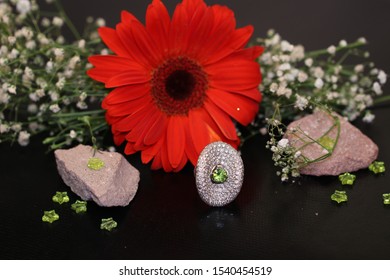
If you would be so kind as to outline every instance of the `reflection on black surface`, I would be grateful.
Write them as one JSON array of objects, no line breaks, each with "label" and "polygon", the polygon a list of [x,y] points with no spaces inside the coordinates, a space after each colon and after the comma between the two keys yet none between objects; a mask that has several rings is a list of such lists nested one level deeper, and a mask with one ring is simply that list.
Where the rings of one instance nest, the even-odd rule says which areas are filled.
[{"label": "reflection on black surface", "polygon": [[200,223],[202,227],[207,229],[211,228],[222,229],[227,229],[236,225],[239,220],[240,216],[240,212],[238,208],[233,206],[233,207],[210,208],[205,215],[201,216]]}]

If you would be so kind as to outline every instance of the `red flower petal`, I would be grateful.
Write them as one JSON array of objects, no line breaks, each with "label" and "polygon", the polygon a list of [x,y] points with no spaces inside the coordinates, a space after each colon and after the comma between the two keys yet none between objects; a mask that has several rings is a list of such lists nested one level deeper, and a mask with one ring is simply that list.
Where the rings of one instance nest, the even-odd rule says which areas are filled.
[{"label": "red flower petal", "polygon": [[104,99],[102,105],[103,108],[106,109],[111,106],[130,101],[137,99],[146,95],[150,93],[151,88],[149,83],[143,83],[145,84],[141,84],[129,85],[125,86],[116,88],[109,93]]},{"label": "red flower petal", "polygon": [[161,151],[161,147],[164,140],[164,138],[160,138],[158,142],[151,146],[149,146],[142,151],[141,158],[142,162],[145,164],[149,163],[153,158],[154,157]]},{"label": "red flower petal", "polygon": [[258,58],[264,51],[264,48],[259,46],[255,46],[249,48],[243,49],[236,51],[230,55],[229,56],[228,58],[231,59],[239,59],[254,60]]},{"label": "red flower petal", "polygon": [[233,59],[231,60],[226,60],[210,65],[205,68],[206,72],[210,75],[210,87],[214,88],[221,89],[228,91],[245,90],[256,88],[259,84],[261,80],[260,71],[260,67],[256,62],[244,60],[237,60]]},{"label": "red flower petal", "polygon": [[212,64],[226,57],[237,50],[238,50],[246,45],[252,35],[254,30],[252,26],[248,26],[241,28],[234,31],[231,36],[227,37],[227,41],[217,47],[214,51],[209,53],[208,58],[203,61],[204,65]]},{"label": "red flower petal", "polygon": [[248,125],[253,119],[255,115],[258,110],[258,104],[252,101],[252,100],[240,95],[238,95],[215,89],[210,89],[208,95],[209,99],[216,105],[227,113],[236,120],[243,125]]},{"label": "red flower petal", "polygon": [[149,5],[147,10],[146,17],[146,29],[155,43],[156,48],[159,48],[161,53],[165,55],[168,51],[168,37],[170,25],[170,18],[167,10],[163,3],[159,0],[153,0],[152,4]]},{"label": "red flower petal", "polygon": [[168,146],[166,141],[164,141],[162,145],[161,154],[161,158],[162,164],[164,171],[168,172],[172,172],[173,170],[173,169],[169,161],[168,154]]},{"label": "red flower petal", "polygon": [[227,114],[214,104],[208,100],[206,100],[204,105],[206,110],[217,125],[220,130],[226,138],[231,139],[229,140],[237,141],[238,139],[236,128],[230,117]]},{"label": "red flower petal", "polygon": [[122,72],[110,78],[105,84],[106,88],[110,88],[123,86],[135,84],[142,84],[148,82],[151,78],[149,74],[144,71],[141,71],[144,69],[139,69],[137,70],[135,69],[130,71]]},{"label": "red flower petal", "polygon": [[146,96],[124,103],[121,104],[121,106],[108,106],[107,109],[107,114],[111,117],[117,117],[130,116],[136,112],[140,111],[141,109],[152,105],[152,100],[150,96],[146,94]]},{"label": "red flower petal", "polygon": [[158,153],[155,156],[152,164],[151,167],[152,170],[157,170],[162,168],[161,153],[162,152]]},{"label": "red flower petal", "polygon": [[168,118],[165,114],[161,114],[160,118],[151,126],[149,132],[145,135],[144,142],[145,145],[152,145],[158,141],[164,134],[165,133],[168,122]]},{"label": "red flower petal", "polygon": [[88,60],[92,64],[96,67],[87,71],[88,75],[92,78],[99,81],[106,83],[112,78],[125,72],[136,73],[143,73],[143,75],[147,76],[146,73],[147,73],[143,67],[137,63],[131,61],[127,58],[109,55],[98,55],[94,56],[90,56]]},{"label": "red flower petal", "polygon": [[173,15],[170,27],[168,40],[169,44],[169,52],[171,56],[175,56],[183,53],[183,51],[187,49],[188,44],[189,32],[189,25],[190,17],[187,12],[183,4],[183,3],[177,5]]},{"label": "red flower petal", "polygon": [[131,54],[129,53],[117,34],[116,30],[111,28],[105,27],[99,27],[98,32],[103,41],[109,49],[110,49],[115,53],[120,56],[127,57],[131,57]]},{"label": "red flower petal", "polygon": [[191,135],[192,140],[198,154],[210,143],[221,140],[221,137],[211,128],[209,124],[201,120],[209,116],[208,114],[203,108],[195,110],[191,110],[189,113],[189,123]]},{"label": "red flower petal", "polygon": [[168,148],[167,146],[168,152],[168,156],[171,166],[175,169],[181,164],[182,158],[184,154],[185,140],[185,134],[183,117],[179,116],[174,116],[169,119],[167,130],[167,143],[169,143]]},{"label": "red flower petal", "polygon": [[132,154],[136,153],[137,151],[138,150],[134,149],[133,143],[129,142],[128,142],[125,147],[125,151],[124,149],[125,154],[129,155]]},{"label": "red flower petal", "polygon": [[194,166],[196,166],[199,155],[194,145],[195,138],[193,141],[192,137],[188,118],[186,120],[185,130],[186,136],[186,141],[185,152],[188,158]]}]

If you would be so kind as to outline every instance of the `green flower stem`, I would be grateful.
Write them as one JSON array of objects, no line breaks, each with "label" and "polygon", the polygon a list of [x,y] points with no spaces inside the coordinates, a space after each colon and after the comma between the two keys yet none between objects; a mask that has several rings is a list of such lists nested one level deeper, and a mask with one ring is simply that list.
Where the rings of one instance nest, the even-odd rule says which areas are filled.
[{"label": "green flower stem", "polygon": [[[366,45],[366,43],[360,42],[358,41],[353,43],[346,45],[348,46],[340,46],[336,47],[336,52],[343,50],[357,48]],[[313,58],[317,57],[321,55],[329,54],[328,50],[327,49],[324,49],[315,51],[309,52],[307,52],[305,57],[310,58],[308,57]]]},{"label": "green flower stem", "polygon": [[374,99],[373,105],[376,105],[390,101],[390,95],[387,95]]},{"label": "green flower stem", "polygon": [[93,115],[104,114],[105,110],[96,110],[92,111],[88,111],[78,112],[66,113],[54,114],[50,117],[55,118],[75,118],[80,117]]}]

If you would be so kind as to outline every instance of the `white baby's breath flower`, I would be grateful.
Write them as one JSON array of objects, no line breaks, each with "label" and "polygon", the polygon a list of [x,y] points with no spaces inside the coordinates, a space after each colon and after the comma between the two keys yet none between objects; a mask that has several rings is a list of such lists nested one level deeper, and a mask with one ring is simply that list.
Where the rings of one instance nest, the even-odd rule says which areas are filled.
[{"label": "white baby's breath flower", "polygon": [[80,57],[79,56],[75,56],[71,58],[69,62],[68,66],[70,69],[74,69],[76,67],[77,63],[81,62],[80,61]]},{"label": "white baby's breath flower", "polygon": [[5,124],[0,124],[0,134],[7,133],[10,129],[9,125]]},{"label": "white baby's breath flower", "polygon": [[30,133],[29,133],[26,131],[20,131],[18,135],[18,140],[17,140],[19,144],[19,145],[23,146],[27,146],[29,143],[30,137]]},{"label": "white baby's breath flower", "polygon": [[356,65],[354,69],[355,73],[359,73],[363,72],[364,68],[365,67],[361,64],[357,64],[359,65]]},{"label": "white baby's breath flower", "polygon": [[9,44],[12,45],[14,45],[16,42],[16,37],[12,36],[9,36],[7,39]]},{"label": "white baby's breath flower", "polygon": [[335,54],[337,49],[336,48],[334,45],[332,45],[327,48],[327,52],[332,55],[334,55]]},{"label": "white baby's breath flower", "polygon": [[71,130],[69,134],[69,136],[71,139],[75,139],[77,136],[77,132],[75,130]]},{"label": "white baby's breath flower", "polygon": [[323,78],[325,74],[324,70],[320,67],[315,67],[312,72],[313,72],[314,77],[322,79]]},{"label": "white baby's breath flower", "polygon": [[63,60],[64,56],[64,49],[60,48],[54,48],[53,51],[56,60],[59,61]]},{"label": "white baby's breath flower", "polygon": [[294,155],[295,160],[296,159],[299,158],[302,154],[302,152],[301,151],[297,151]]},{"label": "white baby's breath flower", "polygon": [[339,78],[337,76],[333,75],[332,75],[330,80],[331,80],[332,83],[335,84],[337,83]]},{"label": "white baby's breath flower", "polygon": [[376,81],[373,85],[373,88],[372,88],[374,92],[378,95],[381,95],[383,92],[381,87],[379,83],[377,82]]},{"label": "white baby's breath flower", "polygon": [[12,49],[10,53],[8,54],[8,58],[11,59],[15,59],[19,56],[20,52],[16,49],[14,49],[16,48]]},{"label": "white baby's breath flower", "polygon": [[302,111],[307,107],[309,103],[308,99],[304,97],[299,95],[300,94],[296,94],[296,100],[294,106],[296,108],[297,108]]},{"label": "white baby's breath flower", "polygon": [[342,47],[346,47],[347,45],[347,41],[346,40],[342,40],[339,42],[339,46]]},{"label": "white baby's breath flower", "polygon": [[15,85],[10,85],[12,86],[9,86],[7,90],[8,90],[8,92],[12,94],[16,94],[17,93],[16,90],[17,89]]},{"label": "white baby's breath flower", "polygon": [[50,74],[50,72],[51,74],[54,68],[54,64],[53,61],[48,61],[46,64],[45,71],[46,69],[46,72]]},{"label": "white baby's breath flower", "polygon": [[264,127],[259,130],[259,131],[262,136],[263,134],[263,136],[268,134],[268,130],[267,127]]},{"label": "white baby's breath flower", "polygon": [[375,118],[375,115],[373,114],[369,111],[368,110],[363,118],[363,122],[368,123],[372,123]]},{"label": "white baby's breath flower", "polygon": [[83,39],[79,41],[78,44],[78,48],[83,50],[85,47],[86,43],[87,42]]},{"label": "white baby's breath flower", "polygon": [[52,21],[53,25],[57,27],[62,27],[64,23],[64,20],[62,18],[55,16]]},{"label": "white baby's breath flower", "polygon": [[291,54],[291,60],[294,61],[298,61],[302,60],[305,56],[305,50],[303,46],[301,45],[296,45],[298,46],[294,46],[294,48]]},{"label": "white baby's breath flower", "polygon": [[358,80],[358,76],[357,75],[353,75],[350,77],[350,81],[354,83],[356,83]]},{"label": "white baby's breath flower", "polygon": [[39,43],[43,46],[47,45],[51,42],[50,41],[44,34],[38,34],[37,38],[38,38]]},{"label": "white baby's breath flower", "polygon": [[50,109],[53,113],[57,113],[61,110],[58,104],[53,104],[49,106],[49,111]]},{"label": "white baby's breath flower", "polygon": [[44,17],[41,22],[42,26],[45,27],[49,27],[51,23],[49,19],[45,17]]},{"label": "white baby's breath flower", "polygon": [[284,138],[280,140],[279,139],[277,146],[278,144],[278,148],[284,149],[288,147],[289,145],[289,140],[285,138]]},{"label": "white baby's breath flower", "polygon": [[22,129],[22,127],[20,123],[15,123],[11,125],[11,129],[15,132],[20,132]]},{"label": "white baby's breath flower", "polygon": [[367,41],[365,37],[361,37],[357,40],[359,43],[366,44],[367,42]]},{"label": "white baby's breath flower", "polygon": [[380,70],[378,75],[378,79],[381,85],[382,83],[382,85],[385,84],[387,81],[387,77],[386,73],[382,70]]},{"label": "white baby's breath flower", "polygon": [[317,89],[321,89],[324,85],[324,81],[320,78],[317,78],[314,84],[314,85]]},{"label": "white baby's breath flower", "polygon": [[28,105],[27,110],[29,113],[34,114],[38,111],[38,108],[36,104],[32,103]]},{"label": "white baby's breath flower", "polygon": [[65,85],[66,81],[64,77],[63,77],[59,78],[59,79],[56,84],[56,87],[61,90],[62,90]]},{"label": "white baby's breath flower", "polygon": [[307,82],[308,76],[305,72],[301,71],[300,71],[298,75],[298,81],[301,83],[305,82],[306,80]]},{"label": "white baby's breath flower", "polygon": [[105,48],[101,50],[100,54],[103,55],[108,55],[109,54],[109,50]]},{"label": "white baby's breath flower", "polygon": [[65,43],[65,37],[61,35],[57,37],[56,41],[57,43],[62,45],[63,44]]},{"label": "white baby's breath flower", "polygon": [[55,91],[51,90],[48,94],[49,94],[51,101],[58,101],[59,97],[59,93]]},{"label": "white baby's breath flower", "polygon": [[102,27],[106,25],[106,23],[104,19],[103,18],[99,18],[96,20],[96,24],[98,27]]},{"label": "white baby's breath flower", "polygon": [[79,101],[78,103],[77,101],[76,107],[82,110],[84,110],[88,108],[88,105],[83,101]]},{"label": "white baby's breath flower", "polygon": [[281,50],[284,52],[292,52],[292,51],[294,47],[293,45],[288,42],[284,40],[281,43]]},{"label": "white baby's breath flower", "polygon": [[24,15],[30,12],[31,10],[31,4],[29,0],[18,0],[17,4],[16,5],[16,10],[22,15]]},{"label": "white baby's breath flower", "polygon": [[36,42],[32,40],[29,41],[25,43],[27,44],[25,45],[27,49],[32,50],[36,48]]}]

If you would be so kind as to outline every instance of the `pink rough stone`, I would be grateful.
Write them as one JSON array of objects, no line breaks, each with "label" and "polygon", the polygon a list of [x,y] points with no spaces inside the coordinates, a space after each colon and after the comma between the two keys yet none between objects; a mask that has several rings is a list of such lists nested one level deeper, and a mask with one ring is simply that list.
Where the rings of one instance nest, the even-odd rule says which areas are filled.
[{"label": "pink rough stone", "polygon": [[[352,172],[366,168],[378,157],[378,146],[358,129],[343,118],[337,115],[340,121],[340,133],[338,142],[331,156],[318,162],[312,163],[300,169],[300,174],[317,176],[330,175],[335,176],[347,172]],[[288,127],[288,131],[297,131],[294,133],[286,133],[291,145],[297,148],[302,146],[304,142],[310,141],[306,134],[317,141],[334,125],[334,120],[330,115],[323,111],[319,111],[293,122]],[[302,155],[312,160],[329,153],[322,146],[315,142],[301,149]],[[336,139],[337,133],[337,128],[333,128],[327,136],[331,139]],[[305,140],[300,140],[297,135]]]},{"label": "pink rough stone", "polygon": [[93,155],[93,150],[91,146],[78,145],[77,147],[67,150],[56,150],[55,155],[57,164],[57,168],[66,185],[70,187],[72,191],[78,195],[84,200],[94,200],[98,205],[107,207],[116,206],[127,206],[136,194],[140,177],[139,171],[130,164],[121,154],[113,152],[96,152],[95,157],[101,159],[105,165],[101,170],[93,170],[88,167],[88,161]]}]

